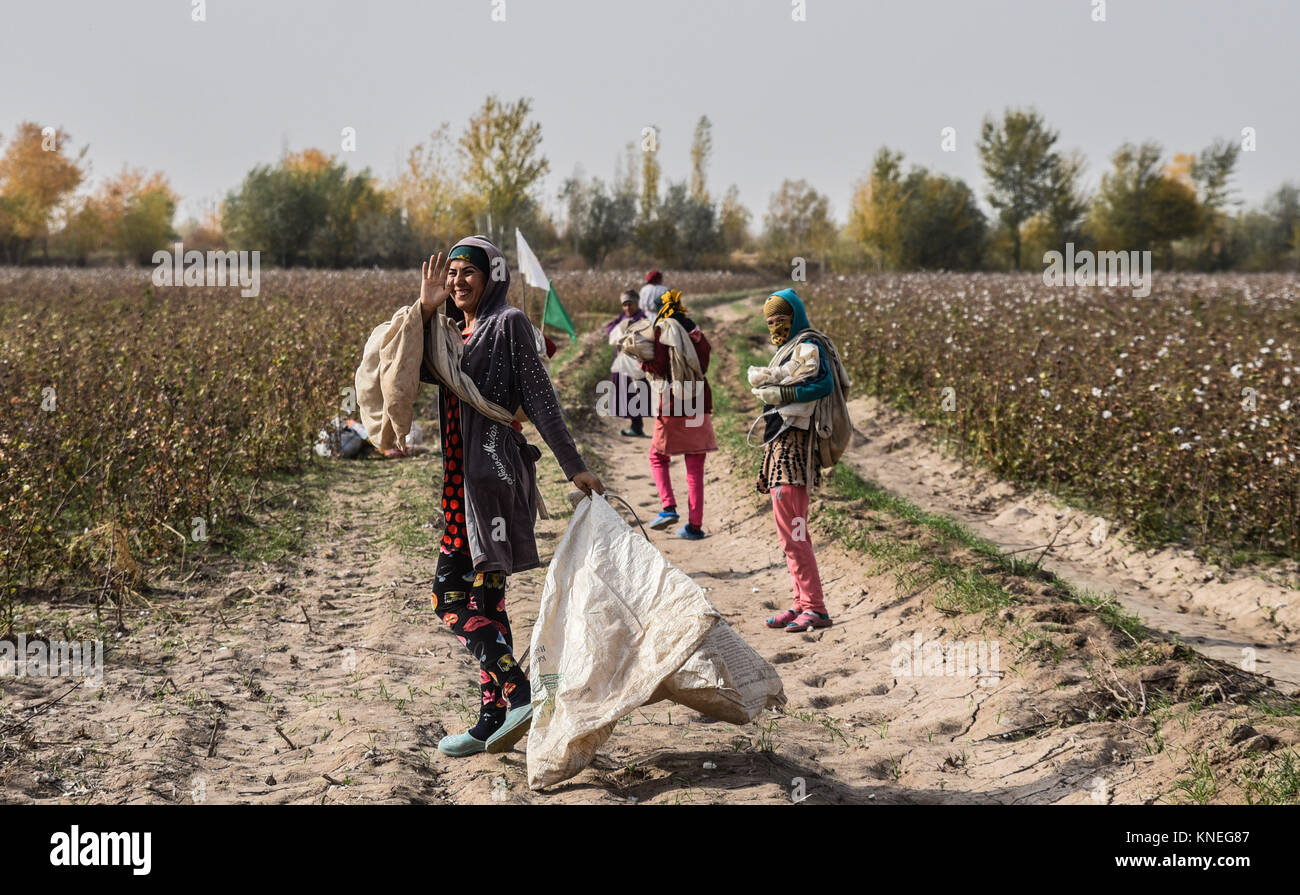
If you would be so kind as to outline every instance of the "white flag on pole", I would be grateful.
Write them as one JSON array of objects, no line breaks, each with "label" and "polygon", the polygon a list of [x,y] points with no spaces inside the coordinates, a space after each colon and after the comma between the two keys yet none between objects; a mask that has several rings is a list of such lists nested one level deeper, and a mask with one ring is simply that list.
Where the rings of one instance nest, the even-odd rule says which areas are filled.
[{"label": "white flag on pole", "polygon": [[531,249],[520,230],[516,227],[517,251],[519,268],[524,277],[525,282],[531,286],[543,289],[549,289],[549,282],[536,256]]}]

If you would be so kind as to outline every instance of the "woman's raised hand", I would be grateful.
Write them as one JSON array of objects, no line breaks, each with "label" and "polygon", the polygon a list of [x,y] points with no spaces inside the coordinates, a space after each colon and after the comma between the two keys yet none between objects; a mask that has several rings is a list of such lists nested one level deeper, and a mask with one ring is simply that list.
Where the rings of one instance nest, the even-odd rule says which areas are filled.
[{"label": "woman's raised hand", "polygon": [[449,294],[445,286],[447,265],[441,252],[435,256],[431,255],[428,262],[422,264],[422,279],[420,297],[421,311],[423,320],[428,321],[436,310],[447,301]]}]

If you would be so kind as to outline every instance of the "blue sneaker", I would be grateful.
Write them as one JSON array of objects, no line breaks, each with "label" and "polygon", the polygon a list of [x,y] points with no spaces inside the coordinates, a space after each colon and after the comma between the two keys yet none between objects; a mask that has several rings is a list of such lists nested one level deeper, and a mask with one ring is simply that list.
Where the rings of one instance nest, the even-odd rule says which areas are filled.
[{"label": "blue sneaker", "polygon": [[697,540],[707,537],[701,528],[687,524],[677,531],[677,536],[684,539]]},{"label": "blue sneaker", "polygon": [[437,747],[440,752],[453,757],[463,757],[484,752],[486,748],[486,742],[478,739],[467,733],[446,736],[440,740]]},{"label": "blue sneaker", "polygon": [[678,522],[680,518],[676,512],[669,513],[661,510],[656,518],[650,523],[649,527],[654,530],[665,530]]},{"label": "blue sneaker", "polygon": [[509,710],[501,727],[486,742],[486,751],[495,754],[509,751],[530,730],[532,713],[532,705],[530,703]]}]

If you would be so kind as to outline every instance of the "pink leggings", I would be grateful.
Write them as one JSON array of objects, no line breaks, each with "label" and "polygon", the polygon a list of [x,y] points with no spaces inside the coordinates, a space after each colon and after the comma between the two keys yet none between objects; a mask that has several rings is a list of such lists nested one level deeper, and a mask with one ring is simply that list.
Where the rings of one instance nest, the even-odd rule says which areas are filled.
[{"label": "pink leggings", "polygon": [[[689,523],[697,527],[702,525],[704,497],[704,476],[705,452],[684,454],[689,498]],[[670,474],[671,456],[650,449],[649,460],[653,477],[664,508],[676,505]]]},{"label": "pink leggings", "polygon": [[826,613],[820,577],[810,535],[808,521],[809,496],[806,487],[786,484],[773,487],[771,491],[775,520],[783,549],[786,555],[787,565],[794,587],[794,608],[798,611]]}]

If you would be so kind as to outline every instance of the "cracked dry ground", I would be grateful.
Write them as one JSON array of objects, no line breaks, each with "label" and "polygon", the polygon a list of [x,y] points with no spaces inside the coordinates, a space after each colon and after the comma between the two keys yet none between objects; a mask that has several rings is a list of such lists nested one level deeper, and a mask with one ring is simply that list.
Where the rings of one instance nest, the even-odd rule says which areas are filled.
[{"label": "cracked dry ground", "polygon": [[[304,511],[281,499],[261,524],[304,529],[281,558],[266,562],[210,557],[191,578],[155,576],[148,602],[128,605],[123,636],[113,636],[102,689],[69,689],[67,680],[7,679],[0,705],[0,799],[7,802],[308,803],[403,802],[760,803],[789,804],[798,777],[810,803],[1078,803],[1243,800],[1297,739],[1295,710],[1253,678],[1160,641],[1137,641],[1037,578],[1006,576],[990,561],[920,525],[827,492],[814,502],[811,524],[834,627],[805,635],[768,630],[761,621],[789,600],[789,581],[766,499],[754,492],[744,456],[723,450],[708,460],[704,542],[690,542],[652,531],[655,546],[694,578],[736,630],[780,671],[790,703],[744,727],[714,723],[670,702],[644,707],[623,719],[588,770],[546,793],[528,791],[523,744],[507,755],[448,759],[434,748],[442,734],[464,730],[477,710],[477,666],[428,608],[437,539],[434,493],[442,465],[437,457],[331,464],[288,492],[312,497]],[[575,390],[563,388],[581,448],[610,490],[627,498],[644,520],[658,510],[642,440],[622,439],[618,422],[582,413]],[[1001,672],[996,679],[902,675],[894,665],[894,644],[927,641],[997,641]],[[959,601],[914,558],[922,554],[969,575],[993,577],[1013,600],[981,611]],[[711,378],[716,389],[739,381],[729,346],[742,330],[741,305],[697,315],[716,347]],[[95,616],[82,602],[49,602],[23,607],[25,629],[88,631]],[[537,611],[545,570],[511,576],[507,599],[521,653]],[[565,508],[566,485],[548,454],[541,466],[548,505]],[[601,349],[590,339],[556,379],[579,381]],[[566,523],[561,519],[538,522],[539,548],[548,559]],[[748,424],[749,397],[733,389],[739,415],[717,418],[718,428]],[[684,471],[678,460],[674,482],[684,494]]]}]

